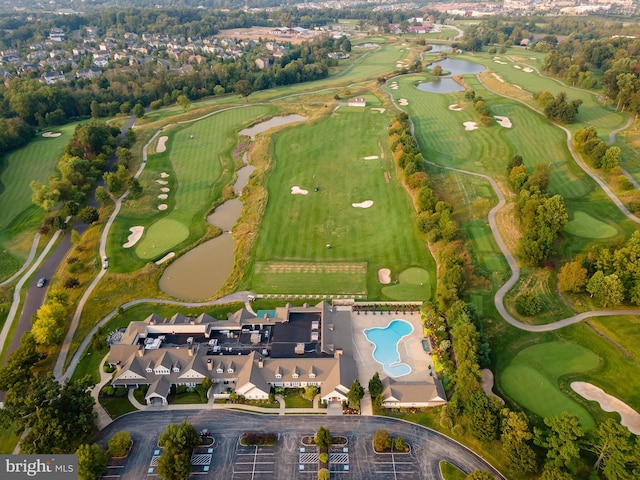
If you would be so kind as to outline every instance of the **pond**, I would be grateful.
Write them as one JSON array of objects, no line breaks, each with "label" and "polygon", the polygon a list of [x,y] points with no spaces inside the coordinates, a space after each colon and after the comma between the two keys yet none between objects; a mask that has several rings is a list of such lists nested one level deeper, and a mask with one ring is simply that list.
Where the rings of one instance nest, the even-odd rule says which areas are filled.
[{"label": "pond", "polygon": [[431,45],[426,45],[431,47],[431,49],[424,53],[434,53],[453,50],[453,48],[449,45],[433,44],[429,44]]},{"label": "pond", "polygon": [[417,89],[423,91],[433,93],[451,93],[464,90],[462,86],[451,78],[447,77],[443,77],[429,82],[422,82],[417,85]]},{"label": "pond", "polygon": [[464,60],[447,58],[440,61],[434,63],[432,66],[437,65],[441,66],[444,71],[450,72],[450,75],[477,74],[486,71],[486,68],[482,65]]},{"label": "pond", "polygon": [[257,124],[249,128],[244,129],[239,132],[240,135],[249,136],[253,140],[255,136],[268,130],[275,127],[306,120],[308,118],[302,115],[290,114],[292,115],[279,116],[273,117],[266,121]]}]

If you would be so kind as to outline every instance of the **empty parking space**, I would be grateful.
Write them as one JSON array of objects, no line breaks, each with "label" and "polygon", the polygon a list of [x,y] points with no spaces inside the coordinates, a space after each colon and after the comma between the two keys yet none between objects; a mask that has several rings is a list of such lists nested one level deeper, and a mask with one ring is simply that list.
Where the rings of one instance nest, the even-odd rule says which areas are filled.
[{"label": "empty parking space", "polygon": [[385,454],[381,455],[375,455],[374,461],[372,467],[372,472],[376,478],[382,479],[405,480],[419,478],[420,474],[416,460],[409,454]]},{"label": "empty parking space", "polygon": [[236,452],[235,461],[233,467],[233,480],[250,480],[272,476],[274,473],[276,447],[270,446],[261,446],[249,447],[239,446]]}]

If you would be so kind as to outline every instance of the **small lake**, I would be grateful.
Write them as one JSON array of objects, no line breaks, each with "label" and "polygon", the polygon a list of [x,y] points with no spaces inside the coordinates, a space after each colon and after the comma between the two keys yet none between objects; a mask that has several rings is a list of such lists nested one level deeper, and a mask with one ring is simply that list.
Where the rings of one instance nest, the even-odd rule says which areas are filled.
[{"label": "small lake", "polygon": [[428,82],[423,82],[417,85],[417,89],[423,91],[433,93],[451,93],[465,90],[462,86],[451,78],[447,77],[441,77],[441,78]]},{"label": "small lake", "polygon": [[249,136],[253,140],[255,136],[268,130],[275,127],[303,121],[307,119],[307,117],[301,115],[291,114],[293,115],[277,116],[246,129],[240,130],[239,135]]},{"label": "small lake", "polygon": [[432,68],[435,65],[440,65],[444,71],[450,72],[450,75],[475,74],[480,73],[486,71],[486,68],[482,65],[464,60],[447,58],[432,64]]},{"label": "small lake", "polygon": [[449,45],[433,44],[427,45],[433,48],[424,53],[435,53],[445,51],[450,51],[454,49]]}]

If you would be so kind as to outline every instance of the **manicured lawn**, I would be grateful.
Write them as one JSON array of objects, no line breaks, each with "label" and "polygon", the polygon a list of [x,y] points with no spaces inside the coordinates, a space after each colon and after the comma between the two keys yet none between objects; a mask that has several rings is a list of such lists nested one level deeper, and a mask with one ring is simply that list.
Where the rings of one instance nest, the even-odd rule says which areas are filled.
[{"label": "manicured lawn", "polygon": [[[122,260],[114,263],[114,271],[130,271],[144,264],[141,260],[157,259],[172,249],[183,248],[203,236],[206,230],[205,215],[221,195],[222,187],[230,183],[233,172],[233,164],[230,153],[237,141],[236,131],[264,116],[277,110],[272,106],[250,106],[221,112],[198,121],[174,128],[167,132],[166,152],[150,156],[141,180],[147,191],[146,197],[125,208],[114,225],[113,232],[110,236],[108,252],[111,257],[115,255]],[[136,246],[130,249],[122,249],[132,226],[145,226],[145,232]],[[161,188],[170,188],[167,200],[157,199]],[[168,209],[162,212],[157,209],[158,204],[168,204]],[[166,185],[157,183],[158,180],[167,181]],[[161,178],[161,173],[167,174],[166,178]]]},{"label": "manicured lawn", "polygon": [[[0,230],[4,229],[21,213],[32,206],[32,192],[28,184],[33,180],[43,183],[47,182],[50,175],[53,171],[66,145],[73,133],[77,123],[71,123],[63,126],[53,128],[48,131],[63,133],[59,138],[44,138],[39,134],[27,145],[7,155],[0,159],[0,202],[3,206],[0,210]],[[45,211],[39,209],[43,218]]]},{"label": "manicured lawn", "polygon": [[440,466],[440,470],[443,476],[444,480],[466,480],[467,475],[455,466],[445,461],[441,461],[439,465]]},{"label": "manicured lawn", "polygon": [[0,454],[12,454],[18,442],[20,437],[17,433],[15,428],[13,424],[8,427],[3,428],[2,436],[0,434]]},{"label": "manicured lawn", "polygon": [[424,300],[429,299],[433,286],[431,280],[431,276],[430,272],[422,268],[412,267],[399,273],[398,278],[398,283],[396,284],[383,287],[382,291],[385,296],[397,301],[409,301],[418,298]]},{"label": "manicured lawn", "polygon": [[[392,268],[396,274],[412,266],[433,271],[433,261],[415,225],[415,213],[406,192],[395,180],[395,171],[386,149],[388,116],[366,109],[345,113],[341,110],[316,122],[296,125],[276,134],[273,147],[274,168],[267,180],[269,196],[255,248],[253,275],[248,288],[260,292],[308,294],[310,285],[317,289],[312,293],[330,293],[367,294],[369,298],[380,298],[382,287],[377,280],[378,268]],[[264,275],[266,266],[274,263],[288,263],[289,271],[269,270],[271,275]],[[293,195],[290,190],[293,185],[308,191],[308,195]],[[373,201],[371,208],[354,208],[352,204]],[[417,299],[427,298],[430,294],[425,287]],[[302,268],[310,262],[316,265],[314,270]],[[385,180],[385,171],[392,177],[388,184]],[[363,160],[371,156],[382,157],[374,160]],[[366,262],[366,268],[357,267]]]},{"label": "manicured lawn", "polygon": [[186,392],[178,394],[170,394],[168,398],[168,404],[202,404],[207,402],[202,402],[198,393],[196,392]]},{"label": "manicured lawn", "polygon": [[114,419],[129,412],[138,411],[131,403],[126,396],[121,397],[113,396],[107,396],[101,394],[99,397],[99,401],[102,406],[112,419]]},{"label": "manicured lawn", "polygon": [[285,404],[286,408],[309,408],[313,407],[313,402],[306,399],[295,393],[285,396]]},{"label": "manicured lawn", "polygon": [[564,228],[565,231],[573,235],[588,238],[602,239],[611,237],[617,234],[617,229],[613,226],[598,220],[594,218],[585,212],[580,211],[576,211],[573,216]]},{"label": "manicured lawn", "polygon": [[578,417],[584,430],[591,430],[594,426],[594,419],[585,408],[561,392],[559,388],[559,378],[565,375],[582,372],[588,372],[597,368],[599,363],[598,356],[589,350],[579,345],[559,342],[549,342],[530,347],[517,354],[501,374],[500,381],[502,388],[511,398],[524,407],[542,417],[550,417],[557,416],[566,411]]},{"label": "manicured lawn", "polygon": [[599,331],[602,332],[614,342],[618,344],[622,349],[633,357],[636,361],[640,361],[640,318],[632,316],[614,316],[606,318],[594,318],[588,321]]}]

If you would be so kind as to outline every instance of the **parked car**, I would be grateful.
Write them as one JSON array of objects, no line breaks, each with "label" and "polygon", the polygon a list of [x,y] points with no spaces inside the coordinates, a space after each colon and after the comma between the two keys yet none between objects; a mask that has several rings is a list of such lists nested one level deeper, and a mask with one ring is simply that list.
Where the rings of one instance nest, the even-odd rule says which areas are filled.
[{"label": "parked car", "polygon": [[107,269],[108,267],[108,257],[104,256],[102,260],[102,265],[103,269]]},{"label": "parked car", "polygon": [[46,283],[46,279],[47,278],[43,277],[39,279],[38,280],[36,284],[37,287],[40,288],[44,287]]}]

